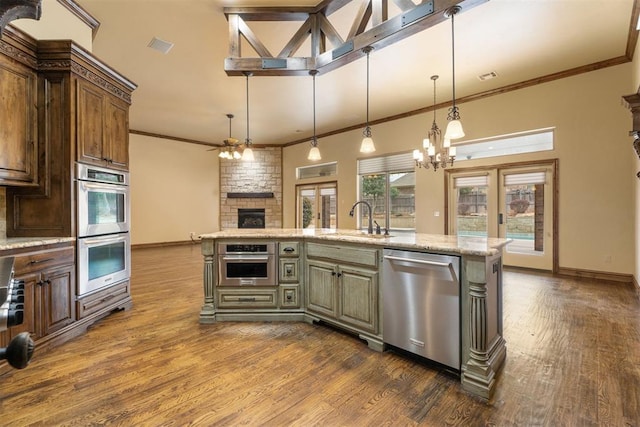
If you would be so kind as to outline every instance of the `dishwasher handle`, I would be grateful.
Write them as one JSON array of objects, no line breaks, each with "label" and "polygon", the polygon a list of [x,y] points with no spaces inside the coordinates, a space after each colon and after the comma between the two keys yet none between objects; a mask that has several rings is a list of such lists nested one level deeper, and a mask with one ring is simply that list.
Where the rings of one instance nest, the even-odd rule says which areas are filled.
[{"label": "dishwasher handle", "polygon": [[388,255],[384,255],[384,258],[393,261],[398,261],[412,263],[444,268],[448,269],[450,273],[453,280],[457,281],[458,279],[452,264],[447,262],[442,262],[432,261],[420,259],[399,257],[395,256]]},{"label": "dishwasher handle", "polygon": [[448,267],[452,264],[448,263],[439,262],[410,258],[406,258],[387,255],[386,254],[383,258],[395,261],[402,261],[433,266],[444,267]]}]

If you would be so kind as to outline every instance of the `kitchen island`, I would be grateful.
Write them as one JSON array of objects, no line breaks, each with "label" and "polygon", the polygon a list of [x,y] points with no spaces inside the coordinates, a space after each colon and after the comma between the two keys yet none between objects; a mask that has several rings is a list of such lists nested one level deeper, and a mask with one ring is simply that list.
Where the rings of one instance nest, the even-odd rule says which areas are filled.
[{"label": "kitchen island", "polygon": [[[200,235],[204,265],[204,302],[200,314],[200,322],[204,324],[220,321],[322,321],[351,332],[367,342],[370,348],[381,352],[386,348],[382,316],[384,304],[381,290],[383,250],[391,249],[459,257],[459,309],[460,365],[458,370],[464,390],[488,399],[495,389],[495,377],[506,358],[506,343],[502,335],[502,249],[510,240],[489,238],[422,234],[372,235],[355,230],[235,229]],[[247,279],[253,271],[262,271],[257,278]],[[245,269],[236,275],[235,269]]]}]

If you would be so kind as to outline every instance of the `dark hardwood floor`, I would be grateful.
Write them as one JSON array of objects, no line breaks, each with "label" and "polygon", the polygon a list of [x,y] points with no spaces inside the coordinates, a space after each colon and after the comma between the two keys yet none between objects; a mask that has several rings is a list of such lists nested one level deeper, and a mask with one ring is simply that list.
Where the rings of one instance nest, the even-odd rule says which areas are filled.
[{"label": "dark hardwood floor", "polygon": [[463,392],[457,378],[398,354],[373,352],[360,340],[323,326],[300,323],[221,323],[200,326],[197,319],[202,301],[202,262],[199,245],[134,250],[132,280],[133,310],[117,312],[99,322],[84,335],[47,352],[36,352],[29,367],[0,376],[0,425],[15,426],[38,425],[209,426],[214,425],[319,426],[449,425],[472,426],[582,426],[587,425],[640,426],[640,302],[637,291],[630,285],[512,271],[504,274],[504,334],[508,345],[506,365],[498,378],[495,396],[489,403]]}]

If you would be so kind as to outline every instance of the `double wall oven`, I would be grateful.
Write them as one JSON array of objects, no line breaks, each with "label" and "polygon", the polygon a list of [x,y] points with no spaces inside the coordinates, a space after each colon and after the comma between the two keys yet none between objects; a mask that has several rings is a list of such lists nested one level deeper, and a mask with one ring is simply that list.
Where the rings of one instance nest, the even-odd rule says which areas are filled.
[{"label": "double wall oven", "polygon": [[77,265],[78,295],[82,296],[129,279],[130,275],[130,245],[129,226],[130,222],[129,189],[129,177],[127,172],[76,163],[77,205],[77,243],[78,261]]}]

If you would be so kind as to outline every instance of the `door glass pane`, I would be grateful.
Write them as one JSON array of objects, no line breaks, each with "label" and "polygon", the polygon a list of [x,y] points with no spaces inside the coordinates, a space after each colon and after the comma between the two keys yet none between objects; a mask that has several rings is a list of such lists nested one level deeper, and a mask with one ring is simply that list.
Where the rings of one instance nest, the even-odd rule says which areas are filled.
[{"label": "door glass pane", "polygon": [[458,236],[481,236],[488,237],[487,226],[487,186],[463,186],[456,188],[457,196],[456,228]]},{"label": "door glass pane", "polygon": [[[300,195],[299,199],[301,204],[301,228],[308,229],[312,229],[316,228],[315,220],[316,216],[315,208],[316,204],[316,189],[304,189],[300,191]],[[300,227],[300,223],[298,226]]]},{"label": "door glass pane", "polygon": [[[386,174],[373,174],[361,176],[361,186],[360,192],[363,200],[370,204],[373,212],[373,218],[381,227],[385,227],[386,207]],[[369,209],[365,206],[359,204],[360,220],[360,227],[365,230],[368,228],[369,216]]]},{"label": "door glass pane", "polygon": [[336,188],[321,188],[320,191],[320,227],[324,228],[337,229],[336,203]]},{"label": "door glass pane", "polygon": [[407,172],[405,173],[393,173],[389,175],[390,187],[390,195],[389,228],[397,230],[400,229],[415,229],[415,172]]},{"label": "door glass pane", "polygon": [[504,212],[506,212],[506,237],[514,240],[506,248],[507,252],[528,253],[543,252],[544,216],[544,184],[520,184],[518,185],[505,185],[505,203]]}]

